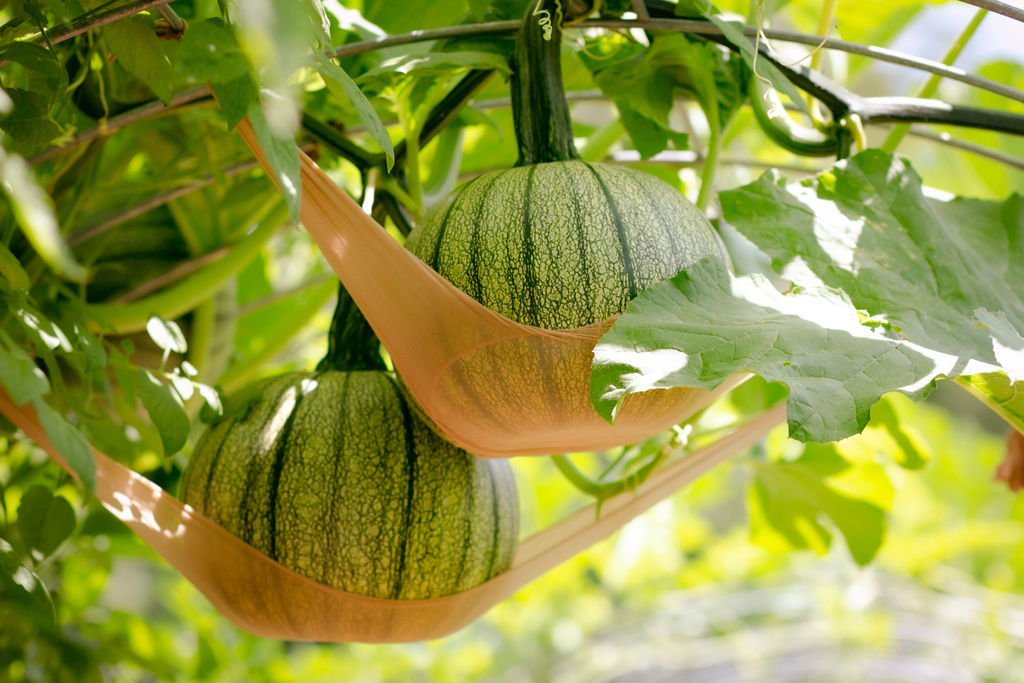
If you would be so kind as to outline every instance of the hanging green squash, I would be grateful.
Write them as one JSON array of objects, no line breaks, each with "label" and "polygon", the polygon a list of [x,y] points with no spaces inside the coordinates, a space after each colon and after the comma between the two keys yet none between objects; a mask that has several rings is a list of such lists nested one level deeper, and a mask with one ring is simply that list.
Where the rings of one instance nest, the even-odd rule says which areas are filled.
[{"label": "hanging green squash", "polygon": [[574,328],[602,320],[623,311],[630,300],[650,284],[671,277],[704,257],[722,255],[716,235],[703,214],[673,187],[649,174],[627,167],[584,162],[575,149],[560,65],[562,6],[560,0],[540,0],[530,5],[516,41],[511,89],[519,159],[515,168],[482,173],[434,209],[409,236],[406,247],[448,280],[486,306],[518,322],[551,329]]},{"label": "hanging green squash", "polygon": [[518,505],[514,480],[507,460],[482,460],[444,441],[420,420],[381,361],[376,340],[346,293],[342,289],[328,353],[316,372],[293,373],[263,381],[239,393],[223,417],[202,436],[185,471],[180,492],[182,500],[258,550],[308,578],[345,591],[380,598],[405,599],[429,598],[460,592],[487,580],[510,567],[517,539]]}]

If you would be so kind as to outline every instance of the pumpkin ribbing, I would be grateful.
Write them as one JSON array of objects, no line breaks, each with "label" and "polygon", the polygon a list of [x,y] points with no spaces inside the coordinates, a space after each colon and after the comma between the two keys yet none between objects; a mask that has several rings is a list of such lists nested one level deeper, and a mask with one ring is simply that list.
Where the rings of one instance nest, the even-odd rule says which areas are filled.
[{"label": "pumpkin ribbing", "polygon": [[267,383],[255,401],[210,428],[197,446],[182,481],[181,498],[218,524],[277,561],[314,580],[349,592],[383,598],[408,599],[435,597],[465,590],[508,568],[516,545],[518,511],[514,484],[508,462],[481,460],[443,441],[416,417],[392,378],[384,372],[329,372],[288,374]]},{"label": "pumpkin ribbing", "polygon": [[583,326],[621,312],[638,293],[652,283],[672,276],[701,258],[720,254],[715,236],[703,215],[673,188],[650,175],[630,169],[578,161],[539,164],[489,172],[470,182],[433,212],[410,235],[406,247],[459,288],[488,307],[520,323],[555,329]]},{"label": "pumpkin ribbing", "polygon": [[519,159],[515,168],[488,172],[469,182],[426,216],[408,237],[406,247],[452,283],[488,307],[520,323],[553,329],[580,327],[622,312],[630,300],[652,283],[673,276],[704,257],[720,257],[721,251],[713,229],[701,212],[672,187],[653,176],[634,169],[580,161],[574,146],[560,74],[561,1],[541,0],[528,8],[517,40],[511,86]]}]

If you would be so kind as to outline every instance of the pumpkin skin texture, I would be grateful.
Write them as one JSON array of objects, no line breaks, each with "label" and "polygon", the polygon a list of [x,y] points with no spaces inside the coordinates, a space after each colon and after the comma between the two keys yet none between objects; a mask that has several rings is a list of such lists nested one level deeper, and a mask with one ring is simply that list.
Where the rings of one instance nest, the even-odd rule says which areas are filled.
[{"label": "pumpkin skin texture", "polygon": [[389,374],[377,371],[292,373],[262,383],[246,407],[234,410],[207,430],[197,445],[182,480],[181,499],[258,550],[300,574],[331,587],[366,596],[405,600],[436,597],[467,590],[510,567],[518,534],[518,503],[511,469],[506,461],[479,459],[439,438],[417,417]]},{"label": "pumpkin skin texture", "polygon": [[574,160],[531,164],[483,174],[466,184],[427,216],[408,237],[407,248],[461,290],[489,308],[517,322],[549,329],[578,328],[622,313],[630,300],[652,283],[672,276],[706,256],[722,256],[717,237],[703,214],[675,189],[653,176],[634,169]]}]

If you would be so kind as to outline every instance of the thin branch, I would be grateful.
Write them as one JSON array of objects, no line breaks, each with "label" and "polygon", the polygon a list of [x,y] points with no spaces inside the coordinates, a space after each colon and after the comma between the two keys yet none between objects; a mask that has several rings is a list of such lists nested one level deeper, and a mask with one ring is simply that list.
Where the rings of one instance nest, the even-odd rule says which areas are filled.
[{"label": "thin branch", "polygon": [[631,8],[640,20],[646,20],[650,18],[650,15],[645,4],[644,0],[631,0]]},{"label": "thin branch", "polygon": [[[872,58],[879,61],[895,64],[940,75],[947,79],[959,81],[1003,96],[1024,103],[1024,92],[995,81],[971,74],[959,68],[948,66],[935,61],[880,47],[868,46],[856,43],[795,32],[765,28],[761,30],[764,36],[770,39],[826,48]],[[704,21],[696,20],[658,18],[647,21],[603,20],[585,22],[571,27],[590,27],[624,29],[639,26],[647,28],[717,36],[723,35],[718,28]],[[757,27],[745,26],[742,31],[749,37],[757,36]]]},{"label": "thin branch", "polygon": [[123,223],[152,209],[213,184],[224,178],[240,174],[259,167],[259,162],[253,159],[227,167],[215,174],[210,174],[193,183],[155,195],[137,205],[125,209],[77,233],[69,238],[68,243],[73,246],[92,239]]},{"label": "thin branch", "polygon": [[[882,61],[929,72],[1024,102],[1024,92],[933,61],[882,48],[872,47],[834,39],[826,39],[824,47],[869,57]],[[509,33],[518,29],[520,22],[513,20],[465,25],[418,31],[353,43],[335,49],[330,54],[335,57],[351,56],[387,47],[450,38],[499,33]],[[64,146],[51,148],[32,158],[29,162],[37,164],[77,145],[111,133],[131,123],[162,113],[167,109],[200,99],[209,95],[207,86],[199,86],[175,96],[169,107],[155,100],[110,119],[106,124],[87,131]],[[624,21],[614,20],[593,20],[570,26],[571,29],[597,27],[619,29],[637,27],[672,30],[721,37],[721,31],[707,21],[659,18],[647,20]],[[827,103],[830,98],[833,105],[846,106],[845,102],[829,94],[828,88],[835,85],[825,79],[815,79],[806,69],[801,72],[788,70],[792,73],[805,73],[805,78],[798,85],[805,88],[809,82],[815,90],[814,95]],[[822,42],[820,37],[786,31],[765,29],[765,35],[769,38],[815,46]],[[156,0],[148,0],[106,13],[123,11],[128,7],[152,7],[160,3]],[[743,28],[746,35],[753,37],[757,31],[756,27],[748,26]]]},{"label": "thin branch", "polygon": [[173,0],[139,0],[136,2],[127,4],[106,11],[93,16],[87,14],[73,21],[70,26],[46,32],[45,36],[32,39],[38,44],[43,44],[47,41],[51,44],[56,44],[87,32],[147,10],[168,4]]},{"label": "thin branch", "polygon": [[[1024,92],[989,79],[970,74],[961,69],[944,65],[938,62],[887,49],[830,38],[823,40],[820,36],[765,28],[762,33],[770,39],[816,46],[821,45],[825,48],[873,58],[882,61],[937,74],[951,80],[956,80],[1024,103]],[[485,34],[508,33],[517,30],[521,22],[515,20],[473,24],[418,31],[353,43],[337,48],[330,53],[333,57],[344,57],[398,45]],[[570,25],[567,29],[603,28],[618,29],[640,28],[679,31],[696,34],[722,36],[722,31],[708,21],[687,19],[652,18],[647,20],[592,20]],[[742,32],[749,37],[756,37],[759,28],[745,25]]]},{"label": "thin branch", "polygon": [[997,150],[953,137],[947,133],[939,133],[920,127],[915,126],[910,128],[909,135],[915,137],[922,138],[975,154],[982,157],[987,158],[1020,170],[1024,170],[1024,159],[1007,154]]},{"label": "thin branch", "polygon": [[[705,162],[704,156],[690,150],[668,150],[645,159],[635,150],[623,150],[614,152],[609,162],[614,164],[683,167],[702,166]],[[718,163],[733,166],[745,166],[753,168],[776,169],[802,173],[819,173],[823,168],[805,165],[789,164],[782,164],[741,157],[721,157]]]},{"label": "thin branch", "polygon": [[379,164],[384,155],[369,152],[353,142],[340,131],[326,123],[304,112],[302,116],[302,127],[319,140],[338,153],[361,171],[365,171],[371,167]]},{"label": "thin branch", "polygon": [[856,98],[850,102],[852,112],[860,115],[864,123],[882,123],[886,122],[901,123],[933,123],[975,128],[1024,136],[1024,115],[946,104],[937,100],[903,97],[873,97],[871,98]]},{"label": "thin branch", "polygon": [[518,20],[508,20],[506,21],[486,22],[423,30],[418,30],[408,33],[381,37],[349,44],[334,49],[327,53],[329,57],[338,58],[355,55],[388,47],[450,38],[499,33],[509,33],[517,31],[522,22]]},{"label": "thin branch", "polygon": [[230,247],[225,246],[202,255],[189,261],[184,262],[152,279],[142,284],[133,290],[115,299],[110,303],[117,304],[130,303],[177,280],[222,257],[229,251]]},{"label": "thin branch", "polygon": [[995,0],[958,0],[961,2],[1002,15],[1020,22],[1024,22],[1024,9],[1013,5]]},{"label": "thin branch", "polygon": [[168,105],[158,100],[151,101],[112,117],[105,122],[85,131],[63,145],[51,147],[29,159],[30,165],[36,165],[83,144],[102,137],[106,137],[131,124],[166,113],[172,109],[179,109],[211,95],[210,90],[205,84],[182,92],[174,96]]},{"label": "thin branch", "polygon": [[[1007,165],[1011,167],[1024,170],[1024,160],[987,147],[956,138],[947,133],[937,133],[919,126],[913,126],[908,134],[916,137],[923,138],[976,154]],[[682,151],[664,152],[647,159],[641,159],[638,152],[627,150],[616,152],[611,159],[612,163],[634,163],[663,164],[677,166],[699,165],[703,159],[703,151],[698,147],[699,137],[694,135],[691,139],[692,151]],[[752,167],[777,168],[802,172],[816,172],[815,169],[803,166],[787,166],[737,158],[722,158],[721,163],[732,165],[748,165]],[[567,99],[583,101],[607,101],[611,98],[601,92],[592,90],[571,92],[567,93]],[[510,97],[475,101],[474,106],[483,110],[506,108],[510,107]],[[885,126],[882,122],[876,120],[874,125]],[[689,132],[693,132],[691,123]]]}]

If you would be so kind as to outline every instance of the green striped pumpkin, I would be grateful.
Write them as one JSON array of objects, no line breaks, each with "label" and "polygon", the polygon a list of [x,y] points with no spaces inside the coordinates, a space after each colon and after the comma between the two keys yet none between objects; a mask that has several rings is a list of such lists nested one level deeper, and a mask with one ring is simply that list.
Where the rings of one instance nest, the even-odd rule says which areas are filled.
[{"label": "green striped pumpkin", "polygon": [[533,0],[528,6],[515,42],[510,87],[519,161],[514,168],[488,172],[472,180],[434,210],[410,233],[406,247],[450,282],[486,306],[520,323],[551,329],[580,327],[617,315],[648,285],[673,276],[704,257],[722,257],[716,235],[701,211],[665,182],[636,169],[583,162],[575,148],[571,121],[562,81],[560,58],[565,7],[562,0]]},{"label": "green striped pumpkin", "polygon": [[418,257],[475,300],[517,322],[552,329],[581,327],[622,312],[630,300],[652,283],[673,276],[701,258],[721,254],[715,233],[702,213],[675,189],[653,176],[630,168],[573,160],[531,164],[485,173],[471,181],[431,212],[408,237],[407,246]]},{"label": "green striped pumpkin", "polygon": [[514,481],[507,461],[479,459],[439,438],[415,415],[390,374],[378,371],[292,373],[255,385],[241,404],[203,434],[182,477],[181,499],[258,550],[308,578],[345,591],[379,598],[414,599],[437,597],[466,590],[509,568],[517,541],[518,507]]}]

